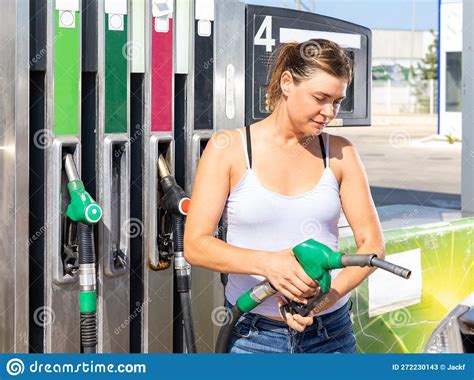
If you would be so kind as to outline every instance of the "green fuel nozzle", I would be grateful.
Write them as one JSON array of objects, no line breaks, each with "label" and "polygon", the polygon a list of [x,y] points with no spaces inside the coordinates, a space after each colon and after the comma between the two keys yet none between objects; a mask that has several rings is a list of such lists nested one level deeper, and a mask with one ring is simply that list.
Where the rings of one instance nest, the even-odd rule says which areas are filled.
[{"label": "green fuel nozzle", "polygon": [[[320,286],[320,293],[305,305],[299,304],[293,301],[288,300],[287,308],[291,309],[301,315],[306,316],[316,305],[323,295],[327,293],[331,286],[331,281],[330,270],[343,268],[349,266],[368,267],[377,267],[383,269],[401,277],[408,279],[411,275],[411,271],[407,269],[377,258],[377,254],[345,254],[341,252],[336,252],[322,243],[309,239],[292,248],[296,258],[310,278],[318,282]],[[266,299],[277,292],[266,279],[240,296],[236,303],[239,309],[243,312],[247,312],[251,310]]]},{"label": "green fuel nozzle", "polygon": [[72,154],[66,154],[64,157],[64,166],[68,181],[67,188],[70,195],[71,201],[66,210],[66,216],[75,222],[81,222],[90,225],[94,225],[100,221],[102,214],[102,209],[98,204],[85,189],[83,182],[80,180],[73,158]]},{"label": "green fuel nozzle", "polygon": [[[69,217],[73,224],[77,226],[78,235],[78,240],[75,244],[78,249],[79,273],[79,299],[80,321],[80,339],[81,349],[83,353],[95,353],[97,345],[97,319],[96,306],[97,302],[96,281],[96,262],[94,242],[94,226],[101,219],[102,211],[100,207],[85,189],[83,183],[80,179],[71,153],[64,156],[64,167],[68,180],[67,187],[70,195],[71,201],[66,210],[66,221]],[[69,237],[68,241],[73,238]]]},{"label": "green fuel nozzle", "polygon": [[[330,270],[352,266],[365,267],[378,267],[406,279],[410,277],[411,271],[378,258],[376,254],[345,254],[341,252],[336,252],[322,243],[309,239],[299,244],[292,249],[296,258],[309,277],[320,283],[320,293],[310,299],[306,305],[287,300],[286,304],[280,306],[281,315],[285,318],[286,313],[297,314],[305,316],[322,303],[323,296],[328,293],[331,287],[331,281]],[[278,292],[268,280],[264,280],[242,294],[229,312],[229,323],[223,325],[219,332],[215,349],[216,354],[226,352],[232,334],[233,328],[243,313],[250,311],[266,299]]]}]

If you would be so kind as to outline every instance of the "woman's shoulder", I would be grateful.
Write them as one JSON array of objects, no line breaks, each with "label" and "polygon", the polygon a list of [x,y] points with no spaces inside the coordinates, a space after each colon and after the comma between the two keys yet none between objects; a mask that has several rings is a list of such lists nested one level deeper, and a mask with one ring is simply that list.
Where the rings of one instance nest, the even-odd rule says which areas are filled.
[{"label": "woman's shoulder", "polygon": [[243,145],[241,132],[245,135],[245,127],[241,128],[228,130],[224,128],[213,133],[206,147],[205,152],[206,156],[212,156],[216,160],[221,160],[229,164],[231,164],[242,151]]},{"label": "woman's shoulder", "polygon": [[233,153],[237,150],[242,148],[243,140],[243,136],[245,139],[245,127],[234,129],[225,129],[219,130],[213,133],[209,142],[212,148],[226,153],[227,155]]},{"label": "woman's shoulder", "polygon": [[336,157],[342,159],[345,151],[355,151],[355,148],[351,141],[345,137],[328,133],[325,133],[329,135],[330,147],[331,157]]},{"label": "woman's shoulder", "polygon": [[340,150],[346,147],[352,147],[353,145],[350,140],[345,137],[338,135],[332,134],[325,132],[329,137],[331,148],[338,149]]}]

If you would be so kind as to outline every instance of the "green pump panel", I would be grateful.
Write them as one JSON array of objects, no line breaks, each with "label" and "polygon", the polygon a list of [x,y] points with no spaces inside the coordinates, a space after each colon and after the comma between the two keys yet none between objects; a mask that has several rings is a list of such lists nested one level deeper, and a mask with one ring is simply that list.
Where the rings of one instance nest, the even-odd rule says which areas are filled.
[{"label": "green pump panel", "polygon": [[127,67],[130,47],[128,43],[127,2],[123,1],[114,2],[106,1],[105,6],[105,89],[105,133],[127,133]]},{"label": "green pump panel", "polygon": [[63,135],[77,135],[79,131],[79,116],[80,74],[81,34],[80,35],[81,16],[79,6],[79,0],[73,1],[56,0],[56,5],[54,13],[54,38],[53,38],[54,50],[54,134],[58,136]]}]

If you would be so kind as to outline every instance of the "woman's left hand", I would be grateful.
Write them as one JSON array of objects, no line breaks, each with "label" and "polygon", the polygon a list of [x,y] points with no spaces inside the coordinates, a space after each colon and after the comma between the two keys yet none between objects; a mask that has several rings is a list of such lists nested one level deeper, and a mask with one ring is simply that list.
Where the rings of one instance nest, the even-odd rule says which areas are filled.
[{"label": "woman's left hand", "polygon": [[[285,316],[281,315],[282,309],[279,307],[281,317],[285,320],[289,327],[299,332],[303,332],[307,326],[313,325],[313,319],[315,315],[320,313],[334,305],[340,298],[340,293],[331,287],[330,290],[324,295],[320,301],[307,317],[303,317],[298,314],[293,314],[286,312]],[[280,306],[286,304],[286,302],[281,296],[276,296]]]},{"label": "woman's left hand", "polygon": [[[285,316],[281,315],[283,309],[279,307],[281,317],[285,320],[289,327],[299,332],[303,332],[307,326],[313,325],[313,317],[311,316],[304,317],[298,314],[293,314],[286,312]],[[286,303],[280,296],[276,296],[280,306]]]}]

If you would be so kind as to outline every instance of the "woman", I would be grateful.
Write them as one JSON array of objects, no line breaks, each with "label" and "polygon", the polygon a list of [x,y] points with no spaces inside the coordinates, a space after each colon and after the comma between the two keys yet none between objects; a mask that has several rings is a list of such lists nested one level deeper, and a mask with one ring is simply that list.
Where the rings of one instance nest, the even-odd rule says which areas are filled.
[{"label": "woman", "polygon": [[[337,44],[323,39],[316,39],[301,43],[286,43],[278,52],[267,93],[268,108],[273,112],[266,119],[244,128],[216,133],[207,146],[198,166],[185,232],[185,258],[193,265],[230,274],[226,288],[226,305],[232,307],[239,295],[266,277],[285,298],[304,303],[318,291],[318,284],[306,275],[292,253],[292,247],[310,237],[338,250],[338,223],[341,207],[353,231],[359,254],[376,252],[383,259],[384,246],[380,225],[370,193],[365,171],[356,150],[347,139],[323,132],[326,125],[336,116],[352,77],[352,63]],[[279,303],[284,302],[281,296],[269,298],[250,313],[245,313],[236,324],[228,350],[233,353],[280,352],[355,352],[355,340],[349,315],[349,293],[371,273],[371,268],[347,268],[332,272],[332,288],[309,317],[287,314],[284,320],[279,313]],[[227,225],[227,242],[216,239],[214,233],[222,214]]]}]

